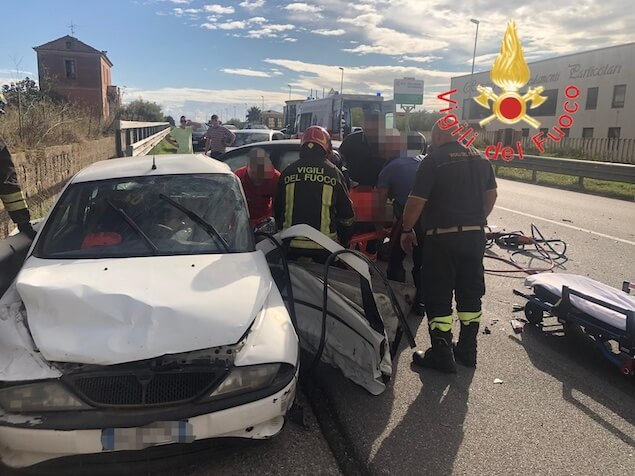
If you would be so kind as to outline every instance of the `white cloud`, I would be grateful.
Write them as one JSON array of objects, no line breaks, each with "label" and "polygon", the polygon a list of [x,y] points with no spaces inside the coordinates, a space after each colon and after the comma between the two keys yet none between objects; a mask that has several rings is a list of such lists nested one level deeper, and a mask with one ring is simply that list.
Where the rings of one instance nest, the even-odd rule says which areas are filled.
[{"label": "white cloud", "polygon": [[301,13],[318,13],[322,11],[322,8],[312,5],[305,3],[290,3],[283,8],[289,11]]},{"label": "white cloud", "polygon": [[257,39],[264,38],[275,38],[281,35],[277,33],[295,29],[296,27],[290,24],[266,24],[257,30],[253,30],[249,31],[246,37],[251,38]]},{"label": "white cloud", "polygon": [[212,22],[213,23],[204,23],[200,25],[202,29],[203,28],[213,30],[218,29],[218,25],[217,24]]},{"label": "white cloud", "polygon": [[437,56],[413,56],[405,55],[401,57],[403,60],[415,62],[428,63],[437,60],[441,59],[441,57]]},{"label": "white cloud", "polygon": [[271,77],[271,74],[263,71],[257,71],[249,69],[244,69],[236,68],[238,69],[226,68],[222,68],[221,71],[228,74],[240,75],[244,76],[255,77]]},{"label": "white cloud", "polygon": [[260,24],[267,23],[268,21],[266,18],[262,17],[253,17],[248,20],[248,22],[251,24]]},{"label": "white cloud", "polygon": [[342,29],[335,29],[331,30],[325,29],[319,29],[317,30],[313,30],[313,33],[324,36],[340,36],[346,34],[346,31]]},{"label": "white cloud", "polygon": [[226,30],[243,29],[247,27],[247,23],[244,21],[229,21],[227,22],[218,24],[218,28],[221,29]]},{"label": "white cloud", "polygon": [[[394,78],[411,77],[424,80],[424,92],[430,95],[430,102],[425,104],[426,109],[437,108],[442,103],[436,100],[436,95],[447,90],[450,84],[450,78],[457,75],[453,72],[432,70],[414,66],[368,66],[346,67],[344,71],[344,93],[373,94],[379,90],[387,99],[392,96]],[[294,85],[304,91],[327,89],[339,89],[341,73],[337,65],[329,65],[308,63],[295,60],[266,58],[264,62],[298,73],[299,77],[294,81]]]},{"label": "white cloud", "polygon": [[287,37],[283,39],[283,41],[293,43],[299,41],[295,38],[289,37]]},{"label": "white cloud", "polygon": [[170,2],[176,4],[187,4],[191,3],[192,0],[167,0]]},{"label": "white cloud", "polygon": [[208,4],[203,7],[205,11],[212,13],[221,14],[233,14],[235,11],[234,7],[228,6],[230,7],[221,6],[223,5],[213,4]]},{"label": "white cloud", "polygon": [[251,10],[263,7],[266,1],[262,0],[246,0],[239,3],[239,6],[243,7],[243,8]]}]

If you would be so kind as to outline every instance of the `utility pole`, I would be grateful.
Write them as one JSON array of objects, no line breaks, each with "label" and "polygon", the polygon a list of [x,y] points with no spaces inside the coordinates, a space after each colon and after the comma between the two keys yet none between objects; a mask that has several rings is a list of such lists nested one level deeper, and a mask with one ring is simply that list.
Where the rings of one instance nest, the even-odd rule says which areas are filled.
[{"label": "utility pole", "polygon": [[341,71],[341,78],[340,91],[340,95],[344,94],[343,93],[343,83],[344,69],[343,67],[339,67],[339,68]]}]

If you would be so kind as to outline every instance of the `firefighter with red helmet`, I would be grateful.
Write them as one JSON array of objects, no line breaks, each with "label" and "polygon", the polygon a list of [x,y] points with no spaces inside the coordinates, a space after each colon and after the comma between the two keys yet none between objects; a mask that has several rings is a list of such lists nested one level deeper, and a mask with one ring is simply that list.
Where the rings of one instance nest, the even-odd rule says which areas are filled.
[{"label": "firefighter with red helmet", "polygon": [[[19,184],[15,166],[10,151],[4,139],[0,135],[0,200],[12,221],[17,225],[20,232],[24,233],[32,239],[36,234],[30,222],[30,214],[22,191]],[[4,109],[6,102],[4,95],[0,92],[0,116],[5,113]]]},{"label": "firefighter with red helmet", "polygon": [[[354,221],[353,207],[341,172],[330,160],[332,153],[332,146],[329,134],[322,126],[311,126],[305,130],[301,142],[300,159],[287,167],[280,176],[274,202],[275,216],[279,229],[285,229],[297,224],[307,224],[346,247],[351,238]],[[309,256],[320,262],[325,258],[324,251],[319,245],[307,239],[295,239],[290,242],[289,257],[300,256]]]}]

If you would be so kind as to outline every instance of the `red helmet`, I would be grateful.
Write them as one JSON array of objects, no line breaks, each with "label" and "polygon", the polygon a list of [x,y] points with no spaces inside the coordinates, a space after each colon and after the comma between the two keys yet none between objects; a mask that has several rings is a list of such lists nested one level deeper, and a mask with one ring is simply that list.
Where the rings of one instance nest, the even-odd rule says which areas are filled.
[{"label": "red helmet", "polygon": [[314,143],[315,144],[322,148],[329,158],[332,153],[332,145],[330,136],[328,132],[324,127],[315,125],[307,128],[304,132],[301,141],[301,145],[309,144],[308,147],[312,148]]}]

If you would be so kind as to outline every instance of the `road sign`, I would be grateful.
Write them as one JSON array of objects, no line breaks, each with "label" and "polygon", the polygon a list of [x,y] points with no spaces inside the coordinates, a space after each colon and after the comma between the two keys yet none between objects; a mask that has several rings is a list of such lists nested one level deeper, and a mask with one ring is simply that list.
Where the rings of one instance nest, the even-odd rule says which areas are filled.
[{"label": "road sign", "polygon": [[417,80],[413,78],[394,79],[394,103],[398,104],[419,105],[423,105],[423,96],[424,80]]}]

